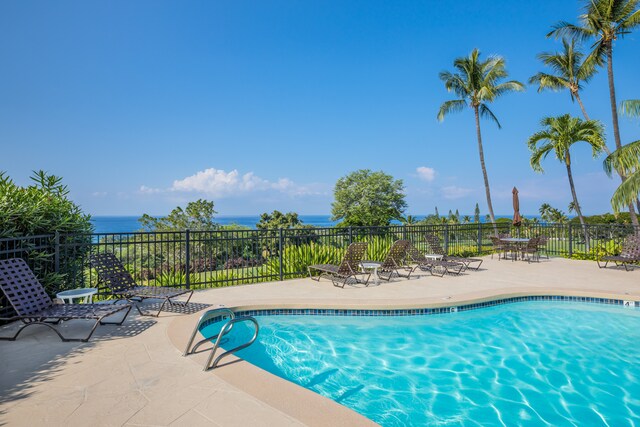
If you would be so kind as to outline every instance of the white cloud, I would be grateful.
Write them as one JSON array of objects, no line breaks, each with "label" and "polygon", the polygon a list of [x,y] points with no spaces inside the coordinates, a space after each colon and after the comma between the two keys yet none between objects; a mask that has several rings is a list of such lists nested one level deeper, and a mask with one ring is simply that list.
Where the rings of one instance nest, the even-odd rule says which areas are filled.
[{"label": "white cloud", "polygon": [[436,173],[435,169],[429,167],[423,166],[416,168],[416,171],[419,178],[423,180],[428,182],[432,182],[435,178]]},{"label": "white cloud", "polygon": [[241,175],[239,171],[235,169],[229,172],[213,168],[209,168],[178,180],[174,180],[170,188],[165,190],[141,186],[139,192],[145,194],[155,194],[163,192],[182,193],[200,193],[210,197],[220,198],[247,193],[274,191],[293,196],[326,194],[326,189],[317,183],[306,186],[299,185],[287,178],[281,178],[274,182],[258,177],[252,171]]},{"label": "white cloud", "polygon": [[441,188],[442,196],[446,199],[452,200],[457,199],[463,198],[473,193],[473,189],[465,188],[453,185],[451,186],[446,186]]},{"label": "white cloud", "polygon": [[107,192],[101,191],[97,191],[90,194],[94,197],[105,197],[109,194]]}]

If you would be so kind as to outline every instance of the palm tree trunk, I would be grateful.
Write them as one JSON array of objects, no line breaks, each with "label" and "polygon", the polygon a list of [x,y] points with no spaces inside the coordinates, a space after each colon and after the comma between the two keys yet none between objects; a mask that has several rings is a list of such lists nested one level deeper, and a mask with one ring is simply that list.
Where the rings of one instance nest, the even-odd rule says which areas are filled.
[{"label": "palm tree trunk", "polygon": [[586,252],[590,251],[590,246],[589,237],[585,221],[583,216],[581,210],[577,197],[570,164],[570,155],[568,151],[566,153],[566,165],[569,182],[576,213],[577,214],[582,227],[585,241]]},{"label": "palm tree trunk", "polygon": [[[617,150],[622,147],[619,129],[619,125],[615,90],[612,59],[613,61],[612,52],[612,41],[608,42],[606,47],[607,65],[607,73],[609,85],[609,91],[613,124],[614,139]],[[634,207],[634,203],[629,203],[629,211],[632,223],[636,227],[640,226]],[[626,181],[626,176],[618,170],[622,182]]]},{"label": "palm tree trunk", "polygon": [[590,120],[590,119],[583,104],[579,94],[579,92],[574,92],[576,93],[573,93],[574,98],[576,99],[582,112],[585,119],[586,120]]},{"label": "palm tree trunk", "polygon": [[492,223],[494,228],[495,235],[497,236],[498,232],[497,228],[491,199],[489,182],[485,164],[482,141],[479,116],[479,111],[478,106],[474,106],[475,119],[478,145],[479,154],[480,160],[484,181],[487,202],[489,214]]}]

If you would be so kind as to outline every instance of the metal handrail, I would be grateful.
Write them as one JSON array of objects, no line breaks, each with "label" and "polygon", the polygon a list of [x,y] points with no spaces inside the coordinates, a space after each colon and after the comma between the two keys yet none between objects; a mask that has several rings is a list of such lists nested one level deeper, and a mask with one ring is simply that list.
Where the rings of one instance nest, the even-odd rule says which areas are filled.
[{"label": "metal handrail", "polygon": [[[215,369],[222,358],[234,353],[251,345],[257,338],[259,331],[259,326],[257,320],[250,316],[243,316],[231,319],[225,324],[217,336],[216,342],[204,367],[204,370]],[[255,327],[255,332],[251,339],[247,342],[232,349],[222,353],[212,362],[212,360],[220,344],[221,338],[229,332],[235,323],[243,322],[248,321],[253,323]]]},{"label": "metal handrail", "polygon": [[200,330],[200,325],[211,318],[228,316],[232,321],[235,317],[235,313],[228,308],[222,307],[209,310],[202,314],[200,318],[196,324],[183,354],[185,356],[195,353],[197,349],[201,345],[214,339],[218,339],[219,337],[231,331],[231,329],[228,330],[222,335],[222,330],[217,334],[210,337],[206,337],[198,342],[192,347],[193,342],[197,334]]}]

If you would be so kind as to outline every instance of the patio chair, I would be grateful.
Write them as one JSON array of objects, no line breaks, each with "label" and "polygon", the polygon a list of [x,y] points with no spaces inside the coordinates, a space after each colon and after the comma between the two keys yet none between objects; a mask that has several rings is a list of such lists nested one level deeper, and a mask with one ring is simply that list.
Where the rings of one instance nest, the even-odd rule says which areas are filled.
[{"label": "patio chair", "polygon": [[[367,249],[367,242],[358,242],[350,244],[346,251],[342,261],[340,265],[326,264],[318,264],[308,266],[308,272],[311,279],[319,281],[321,277],[325,276],[330,278],[334,286],[340,286],[341,283],[343,289],[348,281],[352,279],[358,283],[368,284],[370,273],[363,273],[360,269],[360,265]],[[367,275],[366,281],[362,282],[357,279],[357,275]],[[319,271],[321,273],[314,278],[311,270]]]},{"label": "patio chair", "polygon": [[[631,235],[626,238],[622,245],[622,249],[620,255],[616,255],[604,256],[596,261],[600,269],[601,268],[606,268],[609,262],[614,262],[616,266],[623,266],[626,271],[631,271],[635,268],[629,266],[631,264],[640,262],[640,234],[634,234],[636,235]],[[605,261],[604,265],[601,265],[601,261]]]},{"label": "patio chair", "polygon": [[[23,324],[13,336],[7,337],[0,337],[0,340],[15,341],[22,331],[31,325],[43,325],[48,327],[56,333],[62,341],[67,342],[73,341],[88,342],[99,324],[110,324],[121,325],[128,315],[131,309],[131,304],[108,305],[102,304],[54,304],[47,293],[25,261],[17,258],[17,259],[0,260],[0,287],[17,315],[9,317],[1,317],[0,321],[11,321],[20,320]],[[66,320],[95,320],[87,336],[83,338],[66,338],[55,325]],[[106,321],[102,319],[122,311],[126,311],[121,321]]]},{"label": "patio chair", "polygon": [[537,235],[538,241],[538,249],[539,257],[541,257],[543,252],[546,259],[549,259],[549,255],[547,249],[548,237],[544,235],[539,235],[538,237]]},{"label": "patio chair", "polygon": [[499,237],[495,236],[490,236],[490,239],[492,243],[493,247],[491,254],[493,260],[493,256],[496,252],[498,255],[498,260],[500,260],[502,255],[506,256],[507,245],[506,243],[501,241]]},{"label": "patio chair", "polygon": [[390,281],[393,275],[409,279],[412,270],[410,268],[408,274],[403,274],[399,271],[406,270],[405,261],[407,257],[409,249],[411,246],[411,242],[407,240],[397,240],[392,245],[381,266],[378,270],[378,274],[380,278]]},{"label": "patio chair", "polygon": [[429,233],[425,233],[425,237],[433,253],[444,256],[442,258],[443,261],[459,262],[465,265],[465,270],[473,263],[477,263],[479,264],[473,269],[478,270],[481,265],[483,260],[479,258],[473,258],[454,256],[449,256],[444,249],[440,243],[439,238],[435,234]]},{"label": "patio chair", "polygon": [[[104,284],[111,294],[117,298],[116,302],[123,299],[142,302],[146,299],[159,299],[164,300],[156,314],[144,313],[140,308],[138,304],[135,305],[139,313],[143,315],[158,317],[160,313],[167,303],[171,305],[177,304],[186,306],[193,294],[193,290],[181,289],[172,287],[158,286],[138,286],[131,275],[124,267],[118,258],[112,253],[99,253],[90,255],[90,265],[95,268],[98,274],[98,279],[100,283]],[[172,301],[172,299],[185,294],[190,294],[185,302]]]},{"label": "patio chair", "polygon": [[539,243],[539,237],[534,237],[529,240],[525,246],[520,248],[521,256],[524,261],[525,254],[529,255],[526,260],[530,263],[532,259],[538,261],[540,260]]},{"label": "patio chair", "polygon": [[[452,274],[459,275],[465,268],[464,264],[459,262],[438,260],[427,257],[418,250],[415,246],[411,245],[408,252],[408,260],[411,262],[416,264],[416,266],[412,268],[410,273],[416,269],[419,268],[424,271],[429,271],[432,275],[436,275],[442,277],[446,274]],[[436,273],[440,269],[441,274]]]}]

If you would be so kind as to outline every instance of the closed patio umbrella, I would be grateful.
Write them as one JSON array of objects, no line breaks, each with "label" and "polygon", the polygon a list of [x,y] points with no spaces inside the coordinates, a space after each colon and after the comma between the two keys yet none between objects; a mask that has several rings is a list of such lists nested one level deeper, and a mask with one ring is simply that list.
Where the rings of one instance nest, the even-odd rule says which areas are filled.
[{"label": "closed patio umbrella", "polygon": [[518,191],[516,187],[514,187],[512,191],[513,199],[513,207],[514,211],[513,224],[515,226],[520,226],[521,224],[522,219],[519,210],[519,202]]}]

